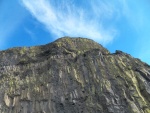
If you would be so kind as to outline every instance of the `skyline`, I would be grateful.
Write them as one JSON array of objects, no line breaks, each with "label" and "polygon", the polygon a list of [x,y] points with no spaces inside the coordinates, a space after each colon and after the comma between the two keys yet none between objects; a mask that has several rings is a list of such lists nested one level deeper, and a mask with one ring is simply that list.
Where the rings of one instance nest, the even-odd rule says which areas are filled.
[{"label": "skyline", "polygon": [[127,53],[132,55],[133,57],[138,58],[147,63],[150,64],[150,50],[147,48],[150,48],[150,31],[149,33],[150,27],[149,21],[150,19],[150,12],[148,12],[150,9],[150,2],[147,0],[140,1],[140,0],[133,1],[127,0],[114,0],[110,1],[106,0],[96,0],[94,1],[90,0],[86,1],[72,0],[33,0],[35,1],[27,0],[17,0],[11,1],[5,0],[1,0],[0,3],[0,50],[4,50],[9,48],[16,47],[30,46],[41,45],[49,43],[61,37],[67,36],[74,37],[83,37],[92,39],[97,42],[101,44],[106,48],[112,53],[116,50],[120,50]]}]

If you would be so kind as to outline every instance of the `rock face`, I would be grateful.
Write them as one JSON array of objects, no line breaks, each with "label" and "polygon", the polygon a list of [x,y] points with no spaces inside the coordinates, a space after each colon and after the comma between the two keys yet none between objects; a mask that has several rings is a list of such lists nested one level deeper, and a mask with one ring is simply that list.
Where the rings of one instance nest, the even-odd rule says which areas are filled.
[{"label": "rock face", "polygon": [[0,52],[0,113],[150,113],[150,66],[142,62],[138,59],[133,58],[128,54],[118,51],[112,54],[106,49],[97,43],[91,40],[83,38],[70,38],[65,37],[57,40],[55,42],[42,46],[25,48],[15,48]]}]

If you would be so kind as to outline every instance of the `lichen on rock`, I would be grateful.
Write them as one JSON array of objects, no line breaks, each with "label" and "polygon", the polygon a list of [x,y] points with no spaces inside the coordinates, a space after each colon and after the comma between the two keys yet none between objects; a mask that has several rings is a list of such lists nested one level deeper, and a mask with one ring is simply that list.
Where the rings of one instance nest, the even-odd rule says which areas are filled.
[{"label": "lichen on rock", "polygon": [[41,46],[32,47],[14,48],[0,52],[0,113],[150,113],[150,67],[148,64],[144,63],[138,59],[133,58],[132,56],[123,52],[119,50],[112,54],[106,49],[99,44],[89,39],[83,38],[79,38],[63,37],[49,44]]}]

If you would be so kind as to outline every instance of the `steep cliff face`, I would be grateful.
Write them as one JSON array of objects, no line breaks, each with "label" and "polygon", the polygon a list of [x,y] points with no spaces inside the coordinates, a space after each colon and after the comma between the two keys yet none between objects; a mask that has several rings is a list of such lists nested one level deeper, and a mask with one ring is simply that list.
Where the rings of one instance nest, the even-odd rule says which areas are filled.
[{"label": "steep cliff face", "polygon": [[65,37],[57,40],[55,42],[42,46],[26,48],[15,48],[0,52],[0,113],[150,113],[150,66],[142,62],[138,59],[136,59],[129,55],[120,51],[116,51],[116,53],[112,54],[106,49],[97,43],[91,40],[82,38],[69,38]]}]

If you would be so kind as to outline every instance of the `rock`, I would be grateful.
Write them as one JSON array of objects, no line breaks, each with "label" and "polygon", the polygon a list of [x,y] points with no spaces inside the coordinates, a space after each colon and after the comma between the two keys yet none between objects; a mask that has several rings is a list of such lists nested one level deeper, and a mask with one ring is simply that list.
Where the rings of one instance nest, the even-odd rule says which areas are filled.
[{"label": "rock", "polygon": [[65,37],[57,40],[49,44],[41,46],[32,47],[14,48],[3,51],[0,51],[0,113],[150,113],[150,66],[147,64],[121,51],[117,50],[115,54],[112,54],[106,49],[99,44],[89,39],[83,38],[75,38]]}]

